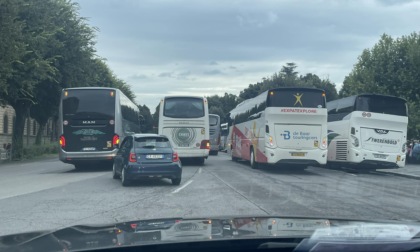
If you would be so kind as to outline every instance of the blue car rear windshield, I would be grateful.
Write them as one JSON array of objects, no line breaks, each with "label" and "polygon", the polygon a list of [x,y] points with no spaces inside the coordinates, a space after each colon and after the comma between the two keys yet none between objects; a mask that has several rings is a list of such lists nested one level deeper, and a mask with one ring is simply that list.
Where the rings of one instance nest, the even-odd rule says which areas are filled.
[{"label": "blue car rear windshield", "polygon": [[167,138],[159,137],[143,137],[139,138],[135,138],[135,148],[171,148],[171,146],[169,141]]}]

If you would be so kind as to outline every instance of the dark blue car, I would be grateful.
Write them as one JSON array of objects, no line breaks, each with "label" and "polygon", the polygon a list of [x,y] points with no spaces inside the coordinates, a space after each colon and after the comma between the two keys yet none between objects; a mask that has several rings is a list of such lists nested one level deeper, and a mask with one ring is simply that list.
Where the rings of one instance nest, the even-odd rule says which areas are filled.
[{"label": "dark blue car", "polygon": [[113,178],[116,179],[121,178],[123,187],[129,185],[130,181],[143,178],[166,178],[171,179],[173,185],[179,185],[181,181],[182,171],[182,166],[178,155],[173,149],[168,138],[166,136],[154,134],[137,134],[126,137],[121,144],[118,152],[114,160],[113,171]]}]

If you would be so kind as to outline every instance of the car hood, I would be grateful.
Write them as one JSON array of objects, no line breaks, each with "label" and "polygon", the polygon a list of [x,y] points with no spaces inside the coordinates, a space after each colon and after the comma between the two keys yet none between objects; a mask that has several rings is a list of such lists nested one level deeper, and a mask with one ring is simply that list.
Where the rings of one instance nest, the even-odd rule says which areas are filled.
[{"label": "car hood", "polygon": [[409,240],[420,237],[420,223],[413,221],[383,221],[336,219],[271,216],[261,217],[234,217],[212,218],[194,218],[190,219],[176,218],[140,220],[95,226],[79,225],[52,231],[33,232],[8,235],[0,237],[0,251],[47,251],[80,250],[119,246],[169,242],[179,242],[197,240],[267,238],[308,238],[318,240],[322,239],[349,240],[359,239],[368,240]]}]

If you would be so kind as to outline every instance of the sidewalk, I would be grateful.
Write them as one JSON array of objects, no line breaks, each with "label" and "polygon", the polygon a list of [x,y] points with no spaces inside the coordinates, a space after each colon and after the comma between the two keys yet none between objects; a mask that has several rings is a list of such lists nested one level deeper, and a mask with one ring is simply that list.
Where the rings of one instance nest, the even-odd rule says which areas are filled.
[{"label": "sidewalk", "polygon": [[412,178],[416,178],[420,179],[420,164],[407,164],[404,168],[392,169],[377,169],[376,171],[380,172],[384,172],[392,174],[396,174],[396,175],[408,177]]}]

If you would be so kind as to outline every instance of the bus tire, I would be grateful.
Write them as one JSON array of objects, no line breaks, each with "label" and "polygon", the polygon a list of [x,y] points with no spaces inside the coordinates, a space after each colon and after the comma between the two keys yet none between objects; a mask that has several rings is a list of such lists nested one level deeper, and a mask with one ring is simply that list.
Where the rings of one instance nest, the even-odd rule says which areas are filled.
[{"label": "bus tire", "polygon": [[252,169],[258,169],[258,164],[255,160],[255,154],[253,148],[251,148],[250,155],[250,164]]}]

